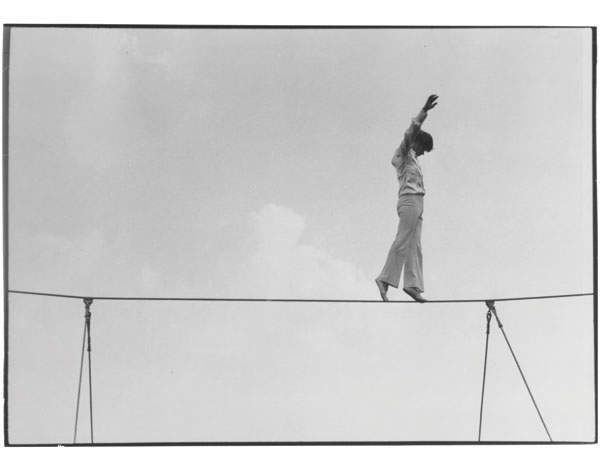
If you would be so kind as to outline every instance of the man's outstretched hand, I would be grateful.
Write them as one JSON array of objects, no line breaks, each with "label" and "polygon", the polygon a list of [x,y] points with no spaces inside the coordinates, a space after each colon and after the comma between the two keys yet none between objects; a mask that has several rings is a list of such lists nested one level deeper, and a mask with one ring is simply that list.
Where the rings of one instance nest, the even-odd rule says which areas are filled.
[{"label": "man's outstretched hand", "polygon": [[437,104],[436,100],[438,99],[438,95],[430,95],[427,100],[423,108],[423,110],[427,112],[428,111],[434,108]]}]

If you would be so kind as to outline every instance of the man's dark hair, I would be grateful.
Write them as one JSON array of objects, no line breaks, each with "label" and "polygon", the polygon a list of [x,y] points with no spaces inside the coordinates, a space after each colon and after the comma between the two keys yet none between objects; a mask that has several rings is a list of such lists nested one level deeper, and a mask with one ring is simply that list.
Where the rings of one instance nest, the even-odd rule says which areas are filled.
[{"label": "man's dark hair", "polygon": [[415,137],[415,141],[420,143],[423,149],[423,150],[428,152],[432,150],[433,148],[433,140],[432,136],[428,133],[422,130],[419,130],[419,131]]}]

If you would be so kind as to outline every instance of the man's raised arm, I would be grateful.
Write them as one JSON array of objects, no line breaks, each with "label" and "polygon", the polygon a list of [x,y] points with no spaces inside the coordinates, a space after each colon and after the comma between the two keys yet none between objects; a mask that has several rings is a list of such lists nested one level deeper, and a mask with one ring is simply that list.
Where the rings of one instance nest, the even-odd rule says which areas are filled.
[{"label": "man's raised arm", "polygon": [[403,158],[407,155],[413,140],[427,116],[427,112],[432,109],[437,105],[436,101],[438,97],[437,95],[430,95],[425,104],[416,117],[412,119],[411,123],[407,130],[405,131],[402,142],[395,152],[392,161],[393,166],[397,166],[401,160]]}]

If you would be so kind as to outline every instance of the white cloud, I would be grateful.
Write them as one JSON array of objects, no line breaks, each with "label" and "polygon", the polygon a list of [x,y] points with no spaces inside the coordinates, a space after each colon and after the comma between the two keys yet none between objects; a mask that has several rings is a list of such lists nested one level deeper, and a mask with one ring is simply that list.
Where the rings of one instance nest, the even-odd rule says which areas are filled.
[{"label": "white cloud", "polygon": [[241,287],[245,292],[248,288],[253,295],[271,297],[302,297],[335,298],[349,297],[354,298],[373,296],[372,282],[352,263],[336,258],[323,249],[302,242],[302,237],[306,229],[307,223],[305,218],[288,208],[271,203],[251,215],[251,226],[256,238],[256,247],[251,253],[242,273]]},{"label": "white cloud", "polygon": [[374,282],[351,262],[335,257],[326,248],[303,241],[308,225],[306,218],[289,208],[272,203],[264,206],[244,221],[212,235],[223,242],[210,247],[215,256],[194,270],[176,263],[160,264],[146,260],[142,264],[129,254],[129,250],[119,249],[123,242],[108,243],[103,233],[97,230],[78,237],[69,238],[46,232],[27,239],[16,239],[12,245],[11,271],[13,288],[109,295],[157,295],[304,298],[377,298]]}]

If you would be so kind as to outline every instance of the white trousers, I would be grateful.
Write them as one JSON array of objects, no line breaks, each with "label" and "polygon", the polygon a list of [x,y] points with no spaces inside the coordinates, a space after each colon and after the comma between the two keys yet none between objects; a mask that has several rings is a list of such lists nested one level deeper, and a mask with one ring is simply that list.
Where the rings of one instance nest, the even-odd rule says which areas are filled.
[{"label": "white trousers", "polygon": [[404,269],[404,287],[412,287],[422,292],[424,291],[422,250],[421,243],[421,233],[424,195],[401,195],[398,200],[397,209],[399,220],[397,233],[389,251],[383,270],[377,279],[397,288],[399,283],[402,272]]}]

